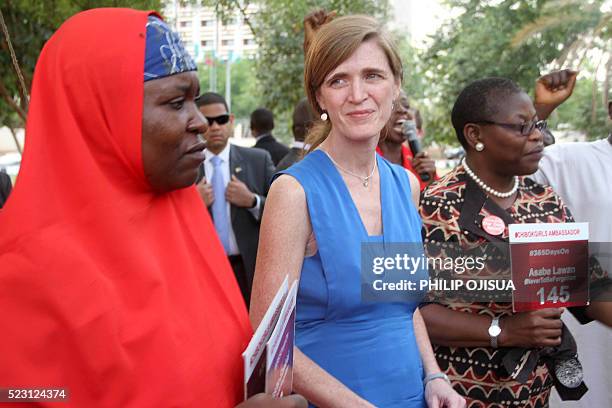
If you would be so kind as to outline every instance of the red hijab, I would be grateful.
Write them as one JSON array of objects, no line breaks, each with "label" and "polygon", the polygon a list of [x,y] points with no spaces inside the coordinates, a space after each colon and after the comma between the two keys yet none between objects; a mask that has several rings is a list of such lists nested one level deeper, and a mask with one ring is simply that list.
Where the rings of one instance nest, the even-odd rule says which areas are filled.
[{"label": "red hijab", "polygon": [[141,154],[141,127],[143,103],[143,68],[147,12],[124,9],[96,9],[81,13],[67,20],[45,45],[36,67],[26,133],[26,144],[21,170],[12,195],[0,215],[0,387],[61,387],[69,389],[71,407],[229,407],[240,401],[242,386],[242,357],[251,332],[244,303],[205,206],[194,187],[154,195],[145,179]]}]

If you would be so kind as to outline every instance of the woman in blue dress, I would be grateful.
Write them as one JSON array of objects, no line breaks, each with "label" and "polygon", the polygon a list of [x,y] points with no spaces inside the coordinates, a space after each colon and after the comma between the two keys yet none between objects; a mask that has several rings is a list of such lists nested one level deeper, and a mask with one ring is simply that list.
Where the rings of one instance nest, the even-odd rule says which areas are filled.
[{"label": "woman in blue dress", "polygon": [[311,151],[302,161],[283,172],[273,183],[266,202],[262,223],[251,307],[251,318],[254,328],[258,325],[273,296],[287,274],[291,280],[299,280],[297,303],[294,390],[305,396],[314,407],[426,407],[464,407],[464,401],[452,389],[437,365],[421,315],[417,308],[419,298],[408,302],[362,302],[361,251],[362,243],[420,242],[421,221],[415,208],[418,202],[419,184],[415,177],[402,168],[391,164],[375,153],[381,130],[390,117],[393,102],[399,95],[402,73],[401,62],[394,46],[375,20],[365,16],[346,16],[323,25],[312,40],[305,57],[305,86],[309,102],[322,118],[310,132]]}]

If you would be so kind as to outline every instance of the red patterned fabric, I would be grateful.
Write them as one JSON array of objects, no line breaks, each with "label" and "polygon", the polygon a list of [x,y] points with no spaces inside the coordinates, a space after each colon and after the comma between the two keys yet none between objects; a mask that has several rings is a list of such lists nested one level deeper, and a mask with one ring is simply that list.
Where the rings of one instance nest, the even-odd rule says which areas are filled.
[{"label": "red patterned fabric", "polygon": [[[509,377],[502,365],[504,349],[496,349],[484,347],[451,347],[434,345],[434,351],[440,367],[451,379],[454,389],[466,398],[468,408],[499,408],[513,406],[528,408],[546,408],[553,382],[545,363],[540,362],[523,385]],[[479,191],[477,186],[469,177],[462,166],[459,166],[430,186],[422,194],[420,212],[423,219],[424,239],[430,247],[438,243],[454,243],[463,248],[482,248],[489,241],[481,227],[482,218],[502,210],[490,200],[485,200],[483,206],[476,209],[474,218],[467,221],[471,226],[460,224],[460,216],[466,209],[468,200],[474,199],[466,193],[469,184],[473,191]],[[541,186],[528,179],[521,178],[517,198],[506,214],[516,223],[555,222],[573,222],[572,217],[558,196],[548,187]],[[493,317],[512,314],[512,305],[508,303],[487,302],[477,303],[461,303],[448,299],[439,303],[453,310]],[[494,260],[487,262],[485,269],[473,274],[469,269],[465,273],[471,277],[485,276],[498,278],[508,270]],[[508,241],[507,226],[499,241]]]},{"label": "red patterned fabric", "polygon": [[65,22],[46,44],[36,66],[26,133],[26,144],[21,170],[12,196],[0,215],[0,375],[0,387],[60,387],[69,389],[70,397],[68,407],[231,407],[241,400],[242,380],[242,353],[251,332],[247,314],[233,275],[206,210],[194,187],[154,195],[145,179],[141,154],[144,46],[148,12],[123,9],[97,9],[78,14]]}]

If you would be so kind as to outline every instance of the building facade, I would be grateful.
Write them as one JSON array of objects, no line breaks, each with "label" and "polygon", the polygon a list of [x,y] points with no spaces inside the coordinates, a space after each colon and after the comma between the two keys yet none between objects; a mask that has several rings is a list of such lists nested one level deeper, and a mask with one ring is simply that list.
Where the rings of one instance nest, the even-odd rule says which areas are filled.
[{"label": "building facade", "polygon": [[[187,49],[198,62],[205,62],[210,58],[225,60],[255,56],[258,48],[253,34],[242,13],[237,10],[225,23],[217,17],[214,8],[201,6],[200,2],[173,0],[167,2],[164,11],[164,18],[179,34]],[[257,12],[257,5],[249,4],[246,10],[247,19],[251,17]]]}]

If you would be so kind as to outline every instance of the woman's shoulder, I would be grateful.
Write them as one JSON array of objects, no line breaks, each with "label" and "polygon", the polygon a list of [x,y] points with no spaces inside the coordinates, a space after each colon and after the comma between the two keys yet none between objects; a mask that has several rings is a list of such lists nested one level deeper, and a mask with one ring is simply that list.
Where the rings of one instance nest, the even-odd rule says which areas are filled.
[{"label": "woman's shoulder", "polygon": [[270,188],[266,201],[266,210],[268,214],[272,214],[272,217],[282,217],[283,219],[292,218],[303,218],[307,212],[307,205],[306,190],[299,180],[290,173],[282,173],[274,180]]},{"label": "woman's shoulder", "polygon": [[527,212],[531,212],[533,218],[538,212],[534,210],[534,206],[539,207],[547,222],[551,222],[551,217],[556,219],[556,222],[572,222],[573,218],[570,211],[565,205],[561,197],[555,192],[551,186],[540,184],[528,177],[520,177],[520,181],[519,188],[521,192],[521,199],[522,203],[519,207]]},{"label": "woman's shoulder", "polygon": [[280,177],[282,175],[289,175],[293,177],[303,184],[320,176],[323,172],[318,170],[322,169],[325,164],[324,159],[325,154],[319,150],[315,150],[315,151],[308,153],[300,160],[288,168],[279,172],[275,175],[275,179]]},{"label": "woman's shoulder", "polygon": [[561,199],[551,186],[538,183],[529,177],[525,176],[519,178],[519,188],[527,199],[540,202],[561,202]]},{"label": "woman's shoulder", "polygon": [[298,179],[290,172],[284,171],[278,174],[277,174],[271,186],[268,196],[279,196],[280,199],[291,201],[297,199],[305,199],[305,192],[304,188]]}]

